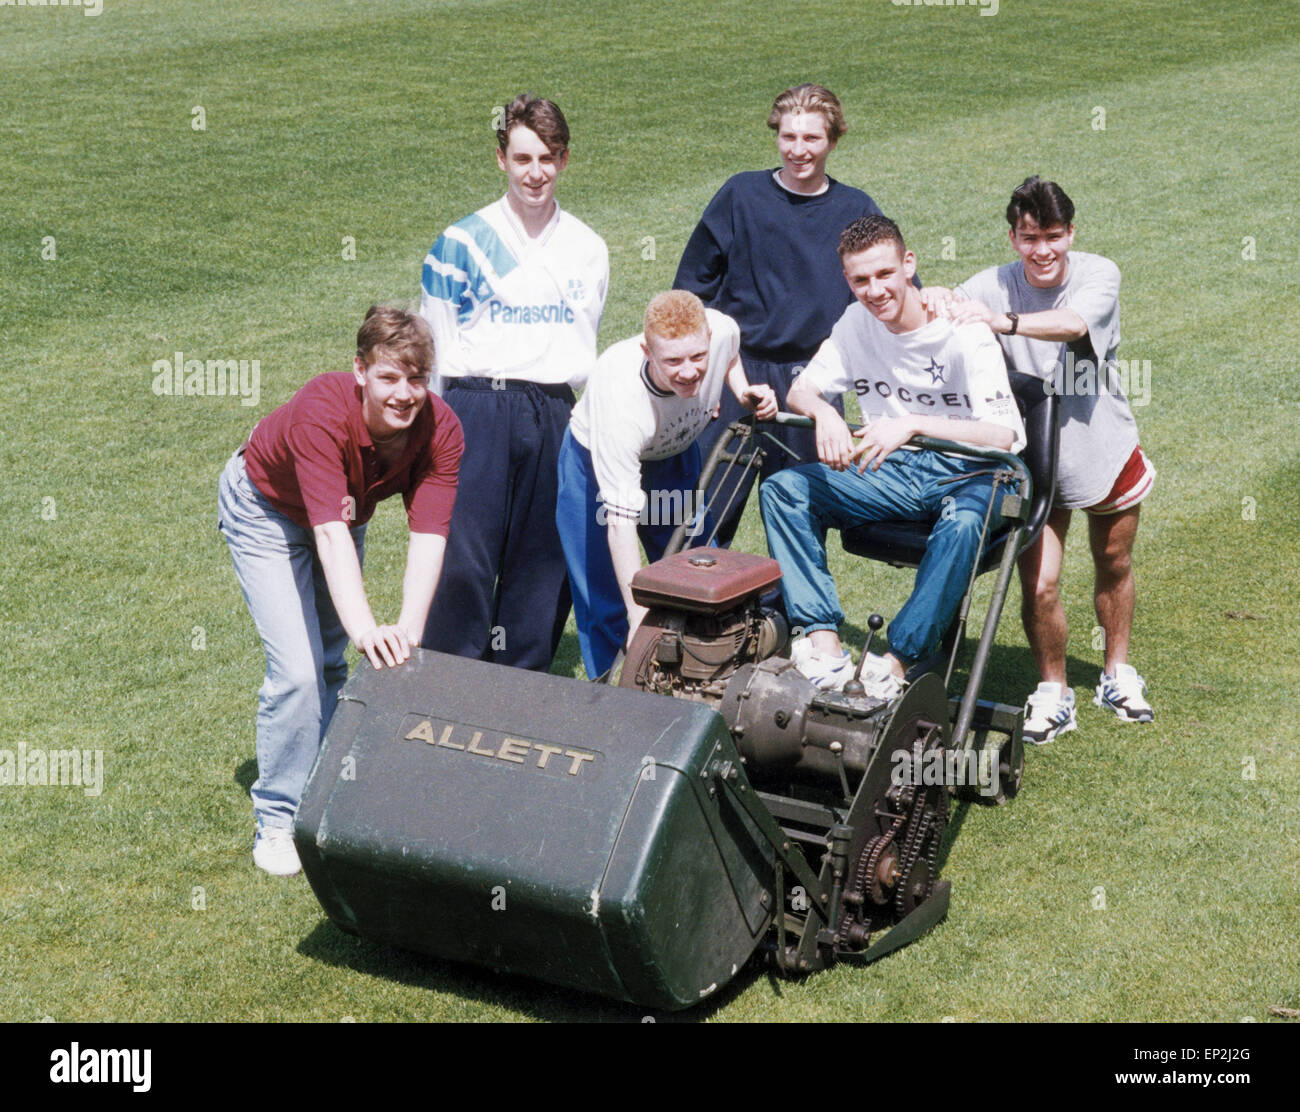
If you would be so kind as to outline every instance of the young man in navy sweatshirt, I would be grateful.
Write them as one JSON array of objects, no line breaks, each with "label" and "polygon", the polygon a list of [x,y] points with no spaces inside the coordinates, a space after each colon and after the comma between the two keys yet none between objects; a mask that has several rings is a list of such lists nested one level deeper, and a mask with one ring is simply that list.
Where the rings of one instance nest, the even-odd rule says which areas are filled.
[{"label": "young man in navy sweatshirt", "polygon": [[[730,178],[712,199],[689,240],[674,279],[674,287],[695,293],[706,305],[734,319],[741,329],[741,356],[749,383],[771,385],[783,410],[788,389],[854,298],[844,281],[837,248],[841,231],[858,217],[881,214],[869,195],[827,176],[827,158],[847,129],[843,108],[833,92],[814,84],[803,84],[783,91],[774,101],[767,123],[776,132],[781,168],[740,173]],[[791,455],[770,444],[760,475],[765,478],[787,466],[818,460],[811,430],[773,426],[767,429],[791,450]],[[719,416],[702,435],[698,444],[705,460],[730,423],[744,413],[735,399],[724,393]],[[718,542],[729,545],[743,512],[749,489],[742,490],[727,514],[722,515],[716,483],[708,492],[718,514]]]}]

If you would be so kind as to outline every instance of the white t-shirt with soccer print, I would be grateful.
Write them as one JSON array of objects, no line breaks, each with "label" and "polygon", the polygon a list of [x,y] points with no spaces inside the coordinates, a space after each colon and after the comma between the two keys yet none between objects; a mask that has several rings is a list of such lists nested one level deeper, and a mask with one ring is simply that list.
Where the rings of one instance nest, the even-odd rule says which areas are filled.
[{"label": "white t-shirt with soccer print", "polygon": [[859,302],[848,307],[799,378],[828,398],[853,390],[865,421],[914,414],[996,423],[1013,431],[1013,451],[1020,451],[1025,445],[1024,427],[1009,384],[1002,351],[989,328],[981,323],[954,327],[951,322],[938,319],[910,332],[893,334]]}]

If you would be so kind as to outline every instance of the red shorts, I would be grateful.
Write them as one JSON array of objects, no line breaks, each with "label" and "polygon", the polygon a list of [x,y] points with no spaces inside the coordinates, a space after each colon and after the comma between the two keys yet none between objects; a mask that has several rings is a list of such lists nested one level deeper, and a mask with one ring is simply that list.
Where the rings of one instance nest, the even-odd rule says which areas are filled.
[{"label": "red shorts", "polygon": [[1138,445],[1133,451],[1110,491],[1100,502],[1083,511],[1095,515],[1108,515],[1118,513],[1138,505],[1151,491],[1157,471]]}]

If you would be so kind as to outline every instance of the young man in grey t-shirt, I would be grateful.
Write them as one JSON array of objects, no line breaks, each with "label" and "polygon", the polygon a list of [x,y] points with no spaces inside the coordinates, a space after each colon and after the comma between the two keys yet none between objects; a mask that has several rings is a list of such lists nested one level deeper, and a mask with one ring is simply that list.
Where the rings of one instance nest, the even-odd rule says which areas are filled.
[{"label": "young man in grey t-shirt", "polygon": [[980,272],[959,286],[951,310],[954,323],[983,321],[996,333],[1010,368],[1041,378],[1060,395],[1060,445],[1055,503],[1040,539],[1020,557],[1024,625],[1042,680],[1028,701],[1024,737],[1039,745],[1076,728],[1073,691],[1066,684],[1067,623],[1058,592],[1063,550],[1073,509],[1087,513],[1095,571],[1094,602],[1104,637],[1105,662],[1093,702],[1128,722],[1151,722],[1154,714],[1145,697],[1145,681],[1127,661],[1135,598],[1131,559],[1142,500],[1150,491],[1156,472],[1139,447],[1136,423],[1114,363],[1119,340],[1119,268],[1105,257],[1070,250],[1074,239],[1073,204],[1058,184],[1032,176],[1013,192],[1007,211],[1011,243],[1020,260]]}]

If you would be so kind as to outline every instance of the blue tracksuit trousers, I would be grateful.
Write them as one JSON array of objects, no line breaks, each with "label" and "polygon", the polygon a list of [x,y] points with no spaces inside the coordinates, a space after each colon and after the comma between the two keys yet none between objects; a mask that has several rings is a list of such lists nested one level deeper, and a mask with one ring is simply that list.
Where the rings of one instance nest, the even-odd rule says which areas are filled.
[{"label": "blue tracksuit trousers", "polygon": [[[559,459],[559,492],[555,519],[565,554],[583,663],[590,678],[597,678],[610,668],[628,633],[627,614],[609,550],[606,519],[589,451],[566,432]],[[680,454],[660,461],[642,461],[642,488],[647,496],[647,507],[638,526],[638,534],[650,563],[660,558],[683,513],[692,519],[698,508],[696,486],[700,470],[699,449],[694,443]],[[708,534],[707,526],[694,532],[700,540]]]}]

